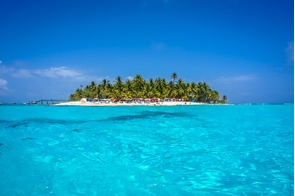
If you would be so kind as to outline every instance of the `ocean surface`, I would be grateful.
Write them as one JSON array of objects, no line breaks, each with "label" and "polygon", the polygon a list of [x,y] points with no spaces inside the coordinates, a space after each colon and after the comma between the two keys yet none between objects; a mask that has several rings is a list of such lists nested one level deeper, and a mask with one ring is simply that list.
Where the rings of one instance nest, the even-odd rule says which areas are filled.
[{"label": "ocean surface", "polygon": [[204,196],[249,195],[253,196],[257,195],[293,195],[294,185],[294,104],[284,105],[225,105],[154,107],[147,106],[115,107],[7,106],[0,106],[0,195],[104,195],[142,196],[149,195],[200,195]]}]

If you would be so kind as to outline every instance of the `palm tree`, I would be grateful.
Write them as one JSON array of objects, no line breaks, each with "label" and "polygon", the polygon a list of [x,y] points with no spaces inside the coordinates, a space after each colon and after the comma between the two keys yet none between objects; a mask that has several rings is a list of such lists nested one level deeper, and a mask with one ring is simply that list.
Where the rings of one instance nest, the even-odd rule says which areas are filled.
[{"label": "palm tree", "polygon": [[226,95],[223,95],[223,97],[221,101],[223,102],[221,103],[227,103],[227,99],[228,99]]},{"label": "palm tree", "polygon": [[165,93],[164,93],[166,89],[167,83],[165,79],[161,78],[156,78],[155,81],[155,85],[156,93],[157,97],[161,98],[165,98]]},{"label": "palm tree", "polygon": [[93,81],[92,81],[89,86],[90,86],[91,89],[94,89],[96,87],[96,83]]},{"label": "palm tree", "polygon": [[97,98],[101,97],[102,88],[100,83],[97,87],[96,92],[96,96]]},{"label": "palm tree", "polygon": [[157,93],[156,84],[155,86],[155,81],[152,79],[150,79],[149,81],[150,91],[152,92],[149,92],[149,98],[156,97]]},{"label": "palm tree", "polygon": [[113,97],[118,98],[122,98],[122,95],[124,84],[121,77],[119,76],[115,78],[115,84],[113,86]]},{"label": "palm tree", "polygon": [[91,85],[87,85],[86,88],[88,92],[87,93],[87,97],[93,98],[97,95],[96,90],[97,86],[95,82],[93,81],[89,84]]},{"label": "palm tree", "polygon": [[198,99],[199,94],[199,90],[198,85],[194,82],[193,81],[190,85],[189,89],[189,93],[191,98],[196,100],[197,99]]},{"label": "palm tree", "polygon": [[108,80],[104,79],[103,79],[101,83],[101,94],[102,98],[109,98],[110,92],[110,87],[111,85]]},{"label": "palm tree", "polygon": [[153,90],[153,86],[149,84],[151,83],[149,82],[145,82],[143,92],[143,97],[141,98],[152,98],[154,95]]},{"label": "palm tree", "polygon": [[209,85],[204,82],[203,83],[199,82],[198,85],[199,92],[198,101],[205,102],[211,101],[209,100],[210,92],[211,90]]},{"label": "palm tree", "polygon": [[123,87],[123,98],[132,98],[133,91],[132,87],[132,83],[128,78],[125,82],[124,86]]},{"label": "palm tree", "polygon": [[209,94],[209,98],[210,102],[217,103],[219,99],[219,93],[217,91],[213,90],[211,90]]},{"label": "palm tree", "polygon": [[71,101],[75,101],[83,99],[82,98],[82,93],[83,91],[82,90],[78,88],[79,89],[75,89],[77,90],[72,94],[71,93],[69,100]]},{"label": "palm tree", "polygon": [[176,73],[177,72],[173,72],[171,76],[171,80],[173,83],[174,85],[176,81],[177,82],[178,77]]},{"label": "palm tree", "polygon": [[149,86],[152,88],[154,88],[155,84],[154,86],[154,81],[155,80],[151,79],[149,81]]},{"label": "palm tree", "polygon": [[103,79],[101,83],[102,87],[102,88],[106,88],[108,81],[105,79]]},{"label": "palm tree", "polygon": [[134,93],[135,97],[140,97],[141,93],[142,95],[142,89],[143,91],[145,81],[144,80],[141,75],[137,74],[133,79],[132,82],[135,94]]},{"label": "palm tree", "polygon": [[171,81],[170,81],[167,86],[168,94],[167,92],[167,97],[172,98],[174,98],[176,95],[175,87],[173,82]]},{"label": "palm tree", "polygon": [[179,79],[177,84],[176,86],[177,96],[175,97],[180,98],[184,98],[186,89],[184,88],[186,88],[185,85],[184,81],[181,79]]}]

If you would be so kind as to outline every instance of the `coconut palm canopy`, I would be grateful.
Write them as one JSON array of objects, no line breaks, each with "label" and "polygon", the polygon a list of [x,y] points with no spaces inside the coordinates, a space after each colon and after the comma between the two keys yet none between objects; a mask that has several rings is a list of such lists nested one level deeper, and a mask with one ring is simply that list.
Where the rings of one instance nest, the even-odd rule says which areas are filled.
[{"label": "coconut palm canopy", "polygon": [[82,87],[77,89],[74,93],[70,95],[69,100],[71,101],[75,101],[79,100],[84,97],[95,98],[115,98],[119,100],[121,99],[136,98],[153,98],[155,97],[163,99],[166,98],[174,98],[190,100],[194,100],[200,102],[220,103],[224,103],[227,101],[227,97],[225,95],[220,99],[219,91],[212,90],[208,84],[204,82],[200,82],[196,83],[195,82],[187,83],[183,80],[179,78],[175,72],[171,76],[171,81],[167,81],[163,78],[159,78],[146,80],[139,74],[138,74],[131,80],[128,79],[124,82],[120,76],[116,77],[113,83],[105,79],[103,79],[98,85],[93,81],[82,90]]}]

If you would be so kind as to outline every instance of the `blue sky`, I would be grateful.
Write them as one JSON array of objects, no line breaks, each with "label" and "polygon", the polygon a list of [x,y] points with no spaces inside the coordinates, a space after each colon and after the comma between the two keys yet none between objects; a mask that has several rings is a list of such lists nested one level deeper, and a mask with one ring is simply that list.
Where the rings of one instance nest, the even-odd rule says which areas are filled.
[{"label": "blue sky", "polygon": [[293,0],[150,0],[67,1],[47,0],[42,1],[36,0],[12,0],[0,2],[0,102],[21,102],[42,99],[65,99],[81,85],[89,84],[92,80],[98,83],[105,77],[112,82],[117,75],[121,76],[125,79],[140,73],[145,79],[163,77],[169,80],[171,73],[176,72],[178,76],[188,82],[206,82],[214,89],[227,96],[230,102],[235,103],[253,102],[264,103],[293,102],[294,90],[294,6]]}]

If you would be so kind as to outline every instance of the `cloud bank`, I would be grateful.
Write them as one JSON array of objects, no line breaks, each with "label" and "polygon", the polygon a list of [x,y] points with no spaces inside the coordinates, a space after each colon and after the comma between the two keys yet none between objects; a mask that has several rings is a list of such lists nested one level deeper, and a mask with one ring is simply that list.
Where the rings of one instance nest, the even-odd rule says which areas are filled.
[{"label": "cloud bank", "polygon": [[[88,74],[88,73],[67,67],[63,66],[50,67],[44,68],[25,68],[27,69],[12,67],[0,66],[0,96],[0,102],[10,101],[14,101],[21,102],[29,100],[37,100],[45,98],[66,99],[69,95],[71,93],[81,85],[85,85],[90,83],[91,81],[95,81],[97,83],[108,77],[102,77],[96,76],[92,73]],[[8,86],[8,81],[9,83],[9,89]]]},{"label": "cloud bank", "polygon": [[15,77],[22,78],[35,77],[54,78],[75,78],[79,79],[84,78],[84,74],[81,73],[75,70],[62,66],[60,67],[53,67],[46,69],[30,69],[32,70],[26,69],[18,69],[20,70],[14,69],[10,70],[12,76]]},{"label": "cloud bank", "polygon": [[53,67],[42,69],[24,69],[8,68],[4,66],[0,67],[0,74],[3,74],[11,76],[15,78],[31,78],[35,77],[46,78],[55,78],[72,79],[83,80],[96,79],[100,80],[100,77],[90,76],[77,70],[71,69],[67,67],[63,66],[57,67]]}]

